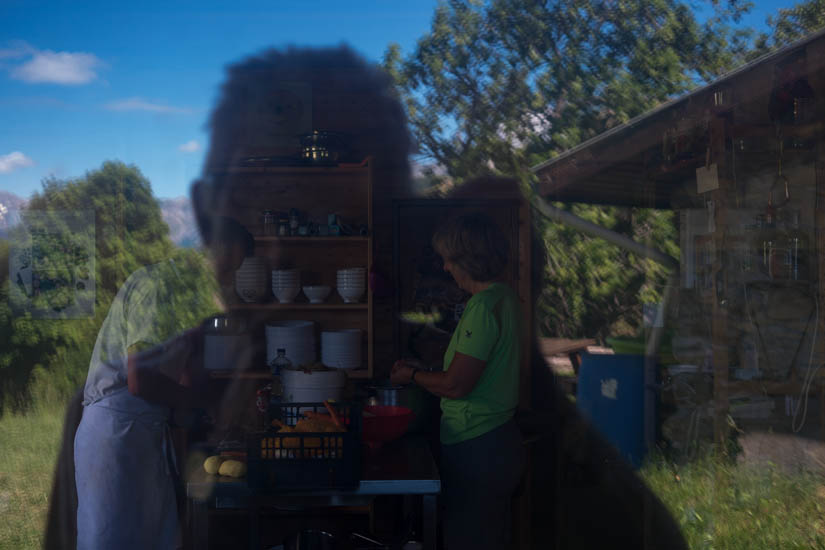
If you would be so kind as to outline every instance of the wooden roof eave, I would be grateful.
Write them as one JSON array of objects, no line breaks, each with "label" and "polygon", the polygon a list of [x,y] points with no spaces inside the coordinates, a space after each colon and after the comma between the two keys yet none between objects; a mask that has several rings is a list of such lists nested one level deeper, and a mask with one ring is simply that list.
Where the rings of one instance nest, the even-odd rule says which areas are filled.
[{"label": "wooden roof eave", "polygon": [[[644,157],[652,148],[661,148],[663,132],[672,128],[678,118],[692,116],[700,123],[708,118],[707,107],[714,91],[726,86],[736,87],[735,101],[742,102],[771,93],[772,78],[766,76],[765,71],[802,47],[808,47],[825,36],[825,28],[753,61],[696,90],[667,102],[621,125],[611,129],[531,168],[538,178],[537,192],[551,200],[564,200],[579,202],[649,206],[651,193],[614,192],[602,197],[591,196],[586,182],[610,173],[616,165],[630,159]],[[643,165],[633,177],[614,178],[617,188],[641,181],[650,183],[650,175]],[[825,55],[808,55],[808,67],[811,72],[825,69]],[[668,184],[664,184],[665,189],[653,193],[658,208],[668,207],[665,197]],[[817,49],[825,53],[825,39]]]}]

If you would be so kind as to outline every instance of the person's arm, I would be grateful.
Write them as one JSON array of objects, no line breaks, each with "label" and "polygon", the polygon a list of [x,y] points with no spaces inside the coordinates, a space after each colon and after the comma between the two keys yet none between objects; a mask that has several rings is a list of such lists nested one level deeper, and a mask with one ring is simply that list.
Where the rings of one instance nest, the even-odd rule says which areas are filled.
[{"label": "person's arm", "polygon": [[[168,364],[190,364],[199,358],[197,338],[201,332],[197,329],[192,329],[161,345],[136,353],[130,353],[127,360],[127,377],[128,389],[131,394],[152,402],[178,408],[201,408],[207,399],[199,387],[185,387],[163,373],[163,367]],[[190,370],[184,367],[184,373]]]},{"label": "person's arm", "polygon": [[415,383],[430,392],[440,397],[455,399],[463,398],[473,390],[481,377],[486,366],[486,361],[456,351],[447,371],[432,372],[414,369],[401,360],[394,365],[391,380],[397,384],[408,384],[413,382],[412,377],[415,371]]}]

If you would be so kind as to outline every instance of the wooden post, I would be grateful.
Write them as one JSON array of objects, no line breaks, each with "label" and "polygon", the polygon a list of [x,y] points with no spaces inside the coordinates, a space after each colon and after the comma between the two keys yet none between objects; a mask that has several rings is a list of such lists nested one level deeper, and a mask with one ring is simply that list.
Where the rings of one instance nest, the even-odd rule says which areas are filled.
[{"label": "wooden post", "polygon": [[[809,256],[816,267],[816,292],[820,301],[819,306],[820,310],[817,329],[819,335],[825,335],[825,305],[821,301],[825,294],[825,164],[821,161],[825,160],[825,139],[819,133],[816,143],[815,176],[815,185],[816,193],[814,219],[814,250],[810,251]],[[825,69],[819,68],[811,69],[817,65],[814,60],[820,60],[821,56],[825,56],[825,42],[818,40],[807,47],[806,58],[809,72],[808,77],[810,84],[817,92],[820,99],[817,103],[816,112],[816,120],[825,122],[825,104],[821,99],[825,86]],[[821,388],[819,393],[820,407],[820,426],[823,439],[825,439],[825,380],[820,380]],[[819,337],[816,343],[815,356],[821,359],[825,354],[825,337]]]},{"label": "wooden post", "polygon": [[709,134],[710,162],[717,164],[719,177],[719,188],[710,192],[714,205],[715,230],[713,236],[715,251],[712,268],[712,312],[711,321],[712,343],[712,360],[714,380],[714,440],[724,451],[728,433],[727,417],[729,407],[728,390],[729,348],[726,299],[727,295],[726,274],[724,269],[723,256],[724,238],[727,231],[729,199],[732,184],[728,177],[725,147],[728,122],[723,116],[713,116],[709,122]]}]

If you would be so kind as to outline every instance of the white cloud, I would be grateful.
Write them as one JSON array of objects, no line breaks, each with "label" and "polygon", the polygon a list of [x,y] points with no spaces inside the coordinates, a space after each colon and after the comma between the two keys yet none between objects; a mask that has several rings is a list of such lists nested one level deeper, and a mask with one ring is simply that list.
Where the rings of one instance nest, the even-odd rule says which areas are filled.
[{"label": "white cloud", "polygon": [[144,111],[171,114],[186,114],[191,113],[191,109],[150,102],[138,97],[134,97],[110,102],[103,106],[105,109],[113,111]]},{"label": "white cloud", "polygon": [[[23,54],[32,53],[32,58],[21,65],[12,70],[11,77],[31,83],[51,83],[67,85],[77,85],[89,83],[97,78],[96,69],[102,65],[102,61],[93,54],[78,52],[56,52],[48,50],[40,51],[35,50],[31,52],[24,51]],[[7,50],[7,55],[13,54],[15,50]]]},{"label": "white cloud", "polygon": [[0,155],[0,173],[9,173],[19,168],[30,166],[34,164],[33,160],[17,150],[13,152],[5,155]]},{"label": "white cloud", "polygon": [[195,152],[200,150],[200,144],[195,140],[191,140],[179,146],[178,149],[179,151],[188,153]]}]

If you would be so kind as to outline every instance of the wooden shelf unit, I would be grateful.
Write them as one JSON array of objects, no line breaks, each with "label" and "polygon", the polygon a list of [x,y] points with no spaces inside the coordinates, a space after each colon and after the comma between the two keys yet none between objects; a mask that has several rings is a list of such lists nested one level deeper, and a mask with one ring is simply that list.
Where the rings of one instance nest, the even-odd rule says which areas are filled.
[{"label": "wooden shelf unit", "polygon": [[[237,302],[229,306],[230,310],[247,315],[259,323],[297,319],[314,321],[318,331],[346,328],[360,328],[364,331],[363,354],[366,367],[350,373],[352,378],[372,378],[374,372],[373,297],[368,287],[360,303],[344,304],[336,292],[338,268],[371,267],[373,250],[372,193],[373,178],[370,158],[361,163],[332,166],[282,166],[232,167],[225,171],[212,174],[215,178],[230,177],[234,180],[233,190],[221,213],[238,220],[255,236],[255,255],[267,258],[267,269],[300,269],[302,285],[329,285],[333,290],[325,303],[312,304],[305,301],[283,304],[273,301],[258,303]],[[287,212],[294,207],[306,215],[308,220],[325,224],[328,214],[337,214],[342,223],[355,227],[367,226],[367,235],[325,236],[281,236],[261,234],[261,215],[264,210]],[[298,300],[305,300],[302,293]]]}]

